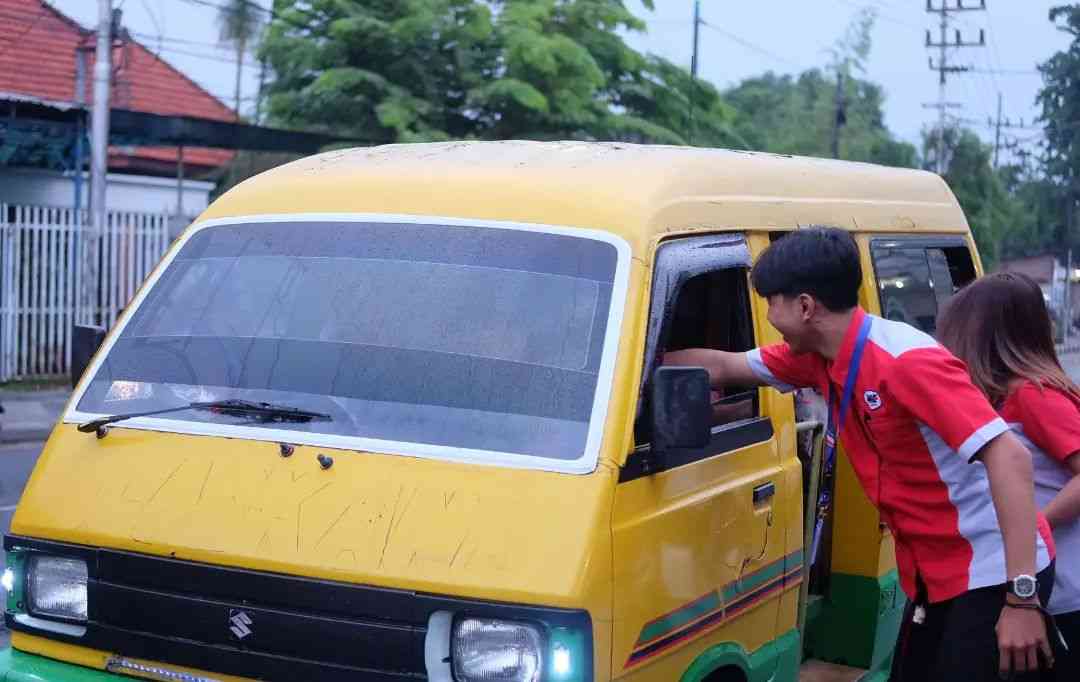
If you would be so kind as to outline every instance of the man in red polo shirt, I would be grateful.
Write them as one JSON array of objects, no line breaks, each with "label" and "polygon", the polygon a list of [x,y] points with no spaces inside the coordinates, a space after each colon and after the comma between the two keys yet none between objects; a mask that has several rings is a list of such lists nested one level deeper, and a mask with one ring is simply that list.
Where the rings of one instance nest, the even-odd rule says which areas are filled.
[{"label": "man in red polo shirt", "polygon": [[871,316],[856,305],[863,276],[857,247],[847,232],[829,228],[799,230],[775,242],[760,258],[751,273],[755,290],[769,301],[768,321],[782,333],[785,343],[741,353],[696,349],[666,354],[665,364],[706,367],[714,386],[770,385],[782,391],[809,386],[830,401],[831,441],[837,433],[865,491],[893,533],[901,583],[910,600],[894,658],[893,681],[956,680],[974,682],[1019,673],[1036,680],[1053,659],[1041,606],[1047,603],[1053,581],[1053,548],[1048,526],[1035,509],[1030,455],[971,381],[964,365],[926,334],[906,324]]}]

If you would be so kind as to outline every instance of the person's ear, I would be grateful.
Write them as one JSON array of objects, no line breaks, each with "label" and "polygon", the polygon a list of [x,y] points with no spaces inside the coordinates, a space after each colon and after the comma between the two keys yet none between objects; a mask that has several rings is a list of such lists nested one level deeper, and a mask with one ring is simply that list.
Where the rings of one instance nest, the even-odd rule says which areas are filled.
[{"label": "person's ear", "polygon": [[817,311],[817,301],[808,294],[804,293],[798,295],[796,301],[798,308],[800,319],[805,323],[809,322],[814,316]]}]

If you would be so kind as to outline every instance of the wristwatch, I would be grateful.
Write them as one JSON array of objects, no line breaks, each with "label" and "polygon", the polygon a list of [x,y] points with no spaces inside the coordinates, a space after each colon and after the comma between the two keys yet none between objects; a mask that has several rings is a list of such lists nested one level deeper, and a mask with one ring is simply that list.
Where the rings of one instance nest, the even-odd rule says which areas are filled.
[{"label": "wristwatch", "polygon": [[1030,575],[1022,574],[1007,582],[1008,591],[1012,594],[1021,599],[1029,599],[1035,596],[1037,592],[1038,583],[1035,577]]}]

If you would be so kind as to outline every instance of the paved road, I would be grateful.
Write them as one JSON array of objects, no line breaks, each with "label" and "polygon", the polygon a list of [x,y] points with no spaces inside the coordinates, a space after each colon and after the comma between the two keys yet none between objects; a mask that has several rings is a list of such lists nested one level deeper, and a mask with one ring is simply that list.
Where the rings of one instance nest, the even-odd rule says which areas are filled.
[{"label": "paved road", "polygon": [[40,441],[7,445],[0,445],[0,527],[4,532],[8,531],[15,507],[18,502],[24,487],[43,445]]},{"label": "paved road", "polygon": [[[15,507],[42,447],[43,442],[31,442],[11,445],[0,445],[0,526],[5,534],[9,529]],[[0,647],[6,647],[11,637],[0,620]],[[6,593],[0,586],[0,600],[6,600]]]},{"label": "paved road", "polygon": [[1074,381],[1080,382],[1080,352],[1060,353],[1059,358],[1063,367]]}]

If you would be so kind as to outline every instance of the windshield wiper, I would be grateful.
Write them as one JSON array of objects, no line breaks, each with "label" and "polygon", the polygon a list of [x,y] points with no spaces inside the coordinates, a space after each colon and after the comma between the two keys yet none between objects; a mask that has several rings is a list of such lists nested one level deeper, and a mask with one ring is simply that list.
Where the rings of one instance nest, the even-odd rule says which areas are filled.
[{"label": "windshield wiper", "polygon": [[86,433],[96,432],[107,425],[133,418],[165,414],[187,410],[204,410],[234,416],[251,417],[267,422],[307,422],[315,420],[324,421],[332,420],[331,415],[309,411],[287,406],[235,399],[207,402],[194,402],[184,405],[166,409],[109,416],[81,424],[77,427],[78,431]]}]

